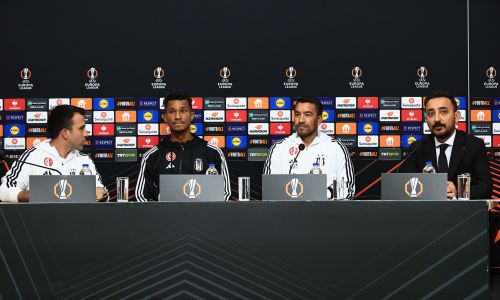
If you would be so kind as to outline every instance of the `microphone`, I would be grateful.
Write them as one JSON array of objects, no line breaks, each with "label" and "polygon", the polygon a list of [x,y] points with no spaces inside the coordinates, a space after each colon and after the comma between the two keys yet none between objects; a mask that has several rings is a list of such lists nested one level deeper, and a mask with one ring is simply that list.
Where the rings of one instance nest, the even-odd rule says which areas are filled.
[{"label": "microphone", "polygon": [[305,146],[302,142],[299,146],[299,151],[295,157],[291,165],[289,170],[289,174],[291,174],[291,171],[293,167],[297,162],[297,159],[302,150],[306,149],[305,148]]}]

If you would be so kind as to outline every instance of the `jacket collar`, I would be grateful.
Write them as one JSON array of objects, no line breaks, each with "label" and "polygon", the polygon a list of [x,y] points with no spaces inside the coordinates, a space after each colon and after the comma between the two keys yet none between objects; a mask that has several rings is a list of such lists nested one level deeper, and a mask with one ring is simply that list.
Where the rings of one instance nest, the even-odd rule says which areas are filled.
[{"label": "jacket collar", "polygon": [[[331,138],[327,135],[319,131],[318,130],[318,134],[313,141],[309,146],[310,147],[320,143],[322,141],[326,139],[330,139]],[[291,140],[296,144],[299,145],[303,143],[302,139],[296,134],[298,133],[294,133]]]},{"label": "jacket collar", "polygon": [[202,143],[203,140],[200,138],[196,136],[192,135],[193,137],[193,139],[185,143],[172,142],[170,139],[172,137],[169,135],[164,138],[164,140],[160,143],[166,147],[171,148],[182,148],[180,147],[187,148],[191,148]]}]

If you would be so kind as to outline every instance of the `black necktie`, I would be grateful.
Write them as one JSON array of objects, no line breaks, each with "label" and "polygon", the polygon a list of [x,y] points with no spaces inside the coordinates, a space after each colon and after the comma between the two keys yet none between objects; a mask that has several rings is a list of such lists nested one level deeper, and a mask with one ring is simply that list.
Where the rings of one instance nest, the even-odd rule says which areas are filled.
[{"label": "black necktie", "polygon": [[439,173],[447,173],[448,171],[448,163],[445,152],[448,146],[448,144],[441,144],[440,146],[439,144],[440,151],[438,161],[438,167]]}]

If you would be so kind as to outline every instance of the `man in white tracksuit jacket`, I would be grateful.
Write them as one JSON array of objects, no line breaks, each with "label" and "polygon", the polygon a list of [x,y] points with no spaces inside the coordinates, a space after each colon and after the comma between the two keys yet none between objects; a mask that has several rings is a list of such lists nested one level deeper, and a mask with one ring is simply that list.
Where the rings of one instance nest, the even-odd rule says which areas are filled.
[{"label": "man in white tracksuit jacket", "polygon": [[74,106],[66,105],[62,105],[55,108],[50,114],[48,120],[48,131],[49,135],[53,139],[46,140],[35,146],[25,151],[17,161],[13,163],[12,167],[1,180],[0,191],[0,200],[4,202],[29,202],[29,175],[78,175],[81,169],[83,164],[88,164],[93,176],[96,175],[96,202],[108,199],[108,192],[102,182],[93,162],[90,157],[80,152],[88,134],[85,128],[84,110]]},{"label": "man in white tracksuit jacket", "polygon": [[[355,180],[354,171],[347,148],[339,141],[328,136],[318,131],[318,127],[322,121],[322,114],[323,110],[322,105],[317,99],[311,98],[299,98],[294,108],[294,122],[297,132],[284,139],[278,141],[270,148],[268,157],[264,166],[264,174],[308,174],[312,168],[314,163],[318,163],[323,173],[327,175],[327,195],[330,200],[333,196],[333,189],[332,187],[334,178],[340,186],[341,183],[344,189],[338,194],[346,199],[353,199],[355,192]],[[304,149],[299,153],[300,147]],[[297,158],[294,164],[295,157]]]}]

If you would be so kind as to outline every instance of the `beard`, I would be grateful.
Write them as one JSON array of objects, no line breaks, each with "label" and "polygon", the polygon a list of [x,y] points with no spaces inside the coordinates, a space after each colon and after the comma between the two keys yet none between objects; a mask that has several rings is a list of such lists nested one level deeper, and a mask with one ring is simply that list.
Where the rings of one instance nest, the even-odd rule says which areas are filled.
[{"label": "beard", "polygon": [[[432,133],[435,137],[440,139],[449,138],[453,133],[455,129],[454,125],[447,127],[446,125],[438,123],[439,124],[434,124],[434,126],[432,128]],[[435,128],[438,127],[444,128],[444,130],[442,130],[439,132],[435,132]]]}]

